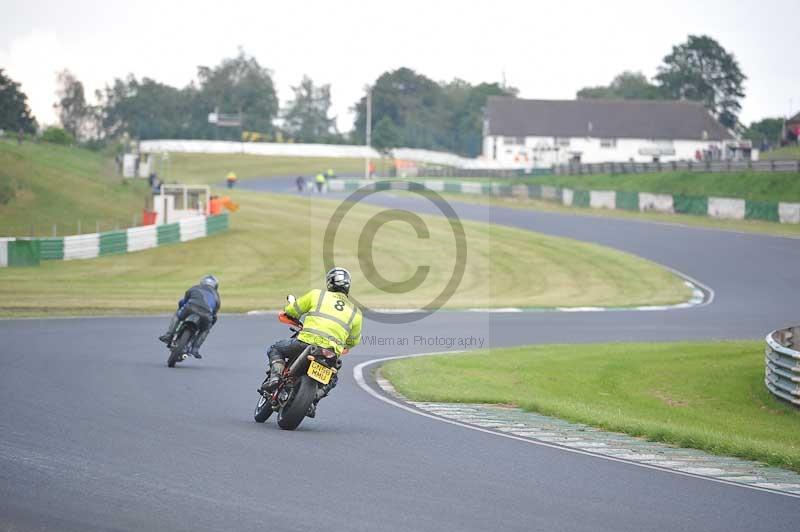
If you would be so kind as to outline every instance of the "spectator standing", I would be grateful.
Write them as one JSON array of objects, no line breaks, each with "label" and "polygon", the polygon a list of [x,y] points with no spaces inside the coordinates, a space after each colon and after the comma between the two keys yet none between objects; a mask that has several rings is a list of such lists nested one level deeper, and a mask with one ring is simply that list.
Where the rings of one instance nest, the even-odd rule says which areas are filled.
[{"label": "spectator standing", "polygon": [[304,192],[306,184],[305,179],[301,176],[297,176],[296,180],[296,184],[298,191],[298,193],[302,194]]},{"label": "spectator standing", "polygon": [[316,184],[318,193],[322,194],[323,193],[323,189],[326,183],[326,179],[324,174],[320,172],[316,177]]},{"label": "spectator standing", "polygon": [[236,174],[232,171],[230,172],[229,172],[226,178],[227,186],[227,188],[232,189],[236,183],[237,179],[237,178]]},{"label": "spectator standing", "polygon": [[20,145],[23,143],[24,137],[24,132],[23,128],[19,128],[17,138],[19,146]]}]

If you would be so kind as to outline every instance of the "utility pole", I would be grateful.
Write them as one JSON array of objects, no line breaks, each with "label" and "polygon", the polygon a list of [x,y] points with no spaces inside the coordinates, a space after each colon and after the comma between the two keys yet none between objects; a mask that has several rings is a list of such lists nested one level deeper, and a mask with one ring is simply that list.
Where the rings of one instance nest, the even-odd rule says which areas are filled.
[{"label": "utility pole", "polygon": [[366,147],[365,172],[365,178],[370,179],[370,170],[369,172],[370,162],[371,136],[371,123],[372,119],[371,114],[371,107],[372,103],[371,92],[371,86],[367,85],[366,88],[367,92],[366,99]]}]

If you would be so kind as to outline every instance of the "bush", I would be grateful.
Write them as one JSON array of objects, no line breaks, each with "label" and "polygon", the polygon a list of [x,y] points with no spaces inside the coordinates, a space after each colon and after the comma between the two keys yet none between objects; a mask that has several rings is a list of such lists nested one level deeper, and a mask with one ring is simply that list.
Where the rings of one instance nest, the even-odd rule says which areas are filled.
[{"label": "bush", "polygon": [[42,140],[50,143],[62,145],[72,145],[74,140],[68,132],[61,128],[50,126],[42,133]]}]

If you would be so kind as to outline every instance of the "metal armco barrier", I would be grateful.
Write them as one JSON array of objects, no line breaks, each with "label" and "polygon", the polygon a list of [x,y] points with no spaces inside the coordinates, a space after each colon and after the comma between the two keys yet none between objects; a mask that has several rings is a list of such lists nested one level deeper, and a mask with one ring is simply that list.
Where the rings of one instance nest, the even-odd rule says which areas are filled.
[{"label": "metal armco barrier", "polygon": [[774,331],[766,336],[765,363],[765,383],[769,391],[777,397],[800,407],[800,350],[800,326]]}]

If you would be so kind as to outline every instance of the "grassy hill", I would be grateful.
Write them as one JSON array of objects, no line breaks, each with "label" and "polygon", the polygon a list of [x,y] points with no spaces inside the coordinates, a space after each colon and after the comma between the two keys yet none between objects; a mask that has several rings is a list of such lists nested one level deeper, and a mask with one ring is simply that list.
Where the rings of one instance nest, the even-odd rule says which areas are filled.
[{"label": "grassy hill", "polygon": [[14,142],[0,141],[0,190],[6,191],[0,204],[0,236],[52,235],[54,223],[59,235],[76,233],[80,219],[82,232],[94,232],[97,226],[102,230],[109,230],[116,226],[127,227],[140,218],[148,188],[144,181],[125,180],[116,174],[113,163],[104,155],[86,150],[43,143],[25,143],[20,146]]}]

